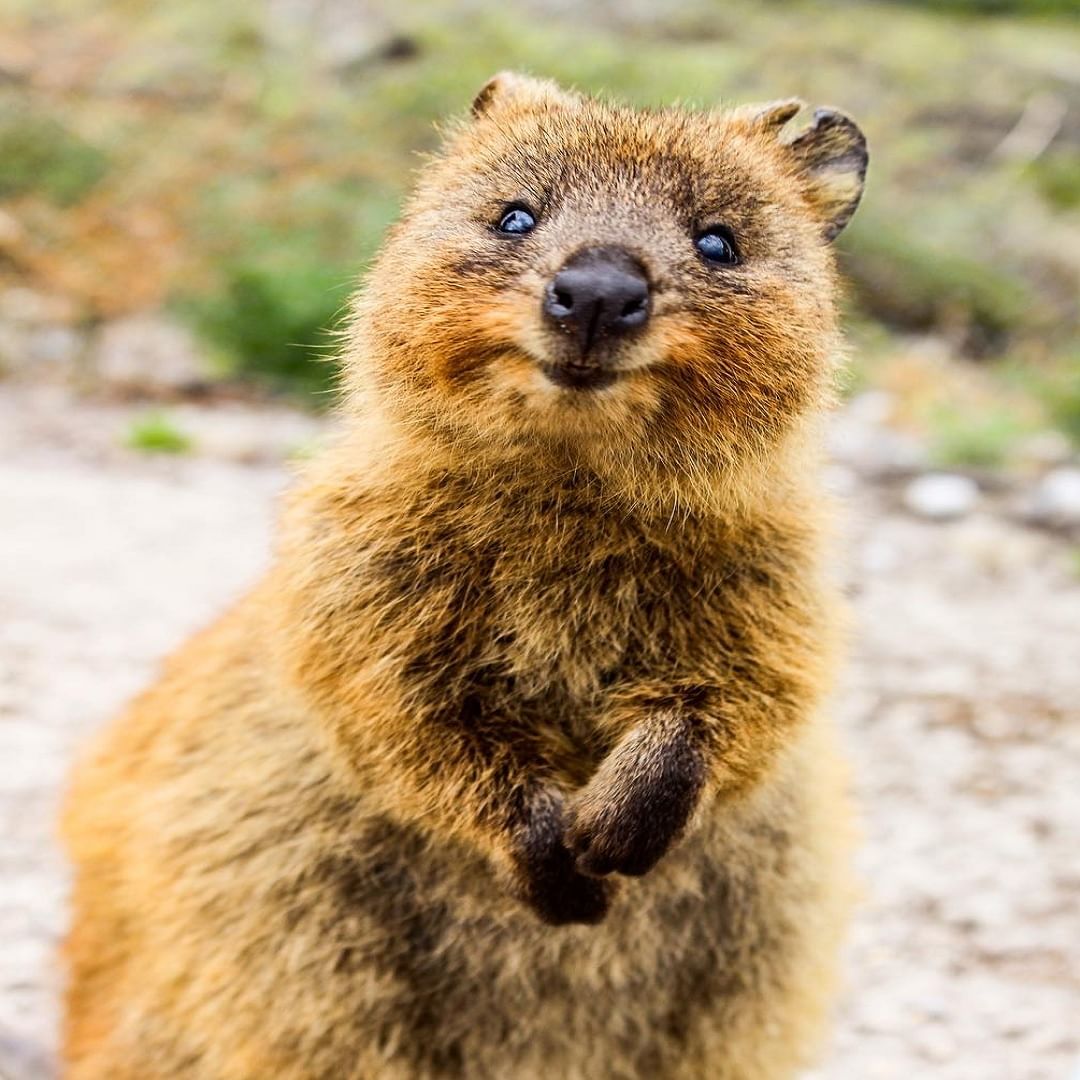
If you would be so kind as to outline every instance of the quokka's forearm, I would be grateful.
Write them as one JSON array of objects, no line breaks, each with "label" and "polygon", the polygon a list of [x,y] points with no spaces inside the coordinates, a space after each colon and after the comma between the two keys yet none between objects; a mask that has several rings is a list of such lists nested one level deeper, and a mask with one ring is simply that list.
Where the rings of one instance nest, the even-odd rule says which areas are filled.
[{"label": "quokka's forearm", "polygon": [[528,733],[517,731],[507,718],[471,716],[467,701],[425,708],[394,690],[394,681],[380,677],[378,664],[352,672],[349,678],[312,678],[318,667],[311,661],[293,670],[297,688],[306,698],[317,721],[330,736],[332,749],[369,798],[377,798],[382,811],[439,836],[470,846],[487,858],[502,886],[547,923],[597,922],[606,914],[611,886],[580,872],[565,842],[565,795],[550,779],[552,771]]},{"label": "quokka's forearm", "polygon": [[749,653],[731,660],[725,672],[705,671],[664,682],[640,683],[617,693],[603,720],[604,729],[615,733],[615,749],[597,773],[601,776],[611,768],[609,761],[637,757],[645,770],[663,770],[669,760],[693,761],[700,791],[724,798],[740,793],[768,773],[776,757],[812,713],[828,684],[825,663],[786,664],[774,656]]},{"label": "quokka's forearm", "polygon": [[756,785],[768,772],[773,761],[813,709],[814,695],[810,683],[760,668],[752,687],[733,680],[724,687],[681,683],[668,688],[642,687],[625,693],[607,723],[622,734],[583,789],[574,796],[569,805],[566,840],[580,871],[597,877],[615,873],[636,877],[647,873],[686,832],[700,806],[711,801],[730,799]]},{"label": "quokka's forearm", "polygon": [[460,716],[452,718],[414,720],[415,726],[410,732],[369,731],[361,764],[379,776],[391,810],[472,845],[488,857],[505,887],[543,920],[553,924],[600,921],[606,912],[610,887],[581,872],[565,842],[565,794],[547,778],[551,771],[540,757],[522,758],[509,733],[476,732]]}]

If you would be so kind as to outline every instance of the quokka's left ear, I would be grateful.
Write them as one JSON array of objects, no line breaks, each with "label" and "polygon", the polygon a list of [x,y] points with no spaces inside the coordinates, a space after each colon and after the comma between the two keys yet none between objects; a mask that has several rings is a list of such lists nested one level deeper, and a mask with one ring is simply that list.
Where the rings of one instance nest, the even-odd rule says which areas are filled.
[{"label": "quokka's left ear", "polygon": [[801,100],[792,98],[761,104],[739,106],[734,112],[734,117],[749,128],[777,141],[792,158],[796,171],[802,176],[810,202],[820,215],[825,239],[831,241],[842,231],[857,207],[862,194],[868,161],[867,141],[853,119],[838,110],[830,108],[816,108],[809,126],[791,136],[789,123],[805,106]]},{"label": "quokka's left ear", "polygon": [[733,110],[734,116],[750,126],[764,129],[768,131],[777,131],[782,128],[805,107],[805,102],[797,98],[790,98],[759,104],[753,104],[740,106]]},{"label": "quokka's left ear", "polygon": [[856,210],[863,192],[868,161],[868,151],[865,137],[852,119],[840,111],[829,108],[819,108],[814,111],[812,123],[787,144],[787,151],[793,155],[806,182],[810,200],[821,216],[825,239],[831,241],[842,231]]},{"label": "quokka's left ear", "polygon": [[510,71],[503,71],[490,78],[475,96],[471,108],[472,115],[477,118],[511,106],[526,109],[531,108],[556,107],[572,100],[573,95],[563,90],[553,81]]}]

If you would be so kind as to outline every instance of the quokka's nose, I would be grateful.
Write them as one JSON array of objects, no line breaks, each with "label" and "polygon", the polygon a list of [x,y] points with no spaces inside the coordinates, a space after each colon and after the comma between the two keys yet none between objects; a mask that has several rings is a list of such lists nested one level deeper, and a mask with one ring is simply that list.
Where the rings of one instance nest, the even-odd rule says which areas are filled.
[{"label": "quokka's nose", "polygon": [[546,291],[543,307],[546,316],[575,338],[582,353],[587,353],[599,339],[621,335],[641,327],[648,321],[650,310],[650,288],[643,267],[630,253],[618,246],[586,248],[576,254],[555,274]]}]

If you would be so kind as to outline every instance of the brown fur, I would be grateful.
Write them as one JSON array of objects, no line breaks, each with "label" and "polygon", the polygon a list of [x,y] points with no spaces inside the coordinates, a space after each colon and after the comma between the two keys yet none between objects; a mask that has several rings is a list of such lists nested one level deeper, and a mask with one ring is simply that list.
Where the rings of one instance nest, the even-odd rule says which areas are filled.
[{"label": "brown fur", "polygon": [[[854,124],[827,112],[793,142],[781,136],[798,103],[723,113],[631,112],[515,75],[492,80],[425,173],[358,301],[346,348],[348,433],[310,468],[288,503],[273,569],[231,612],[183,648],[77,772],[64,824],[77,869],[65,1039],[68,1075],[78,1080],[373,1078],[762,1080],[788,1076],[814,1051],[847,904],[847,817],[841,772],[820,707],[829,683],[838,604],[819,567],[824,504],[815,482],[814,421],[828,401],[836,347],[830,238],[848,218],[860,191],[866,153]],[[541,323],[538,300],[548,279],[575,250],[621,244],[642,263],[653,286],[653,315],[645,331],[617,347],[620,379],[597,392],[557,388],[542,373],[568,346]],[[744,258],[738,267],[707,266],[692,246],[695,232],[719,221],[733,228]],[[541,224],[527,237],[498,236],[490,225],[514,201],[532,205]]]}]

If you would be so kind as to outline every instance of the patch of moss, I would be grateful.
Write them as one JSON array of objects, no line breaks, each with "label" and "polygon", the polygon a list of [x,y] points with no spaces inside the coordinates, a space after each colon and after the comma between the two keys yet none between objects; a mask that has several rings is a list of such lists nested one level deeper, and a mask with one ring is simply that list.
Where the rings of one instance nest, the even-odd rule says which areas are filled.
[{"label": "patch of moss", "polygon": [[998,406],[982,409],[972,403],[963,407],[945,406],[934,409],[929,418],[930,454],[935,463],[944,467],[996,468],[1007,462],[1013,448],[1021,437],[1029,432],[1029,426],[1006,407]]},{"label": "patch of moss", "polygon": [[109,168],[105,154],[66,128],[55,119],[24,105],[0,101],[0,199],[30,192],[39,192],[58,205],[65,206],[79,202],[101,179]]},{"label": "patch of moss", "polygon": [[1040,194],[1056,209],[1071,210],[1080,207],[1080,152],[1073,150],[1060,150],[1048,154],[1029,165],[1029,171]]},{"label": "patch of moss", "polygon": [[336,367],[329,357],[332,344],[331,330],[341,312],[351,284],[349,272],[339,266],[328,265],[311,258],[267,259],[254,254],[225,265],[220,274],[221,285],[217,291],[188,298],[180,307],[193,321],[198,331],[217,348],[227,373],[255,378],[275,389],[313,396],[327,400],[336,378]]},{"label": "patch of moss", "polygon": [[194,444],[190,436],[181,430],[165,415],[159,412],[152,412],[143,415],[132,422],[124,441],[129,448],[152,454],[183,454],[190,451]]},{"label": "patch of moss", "polygon": [[1080,353],[1065,358],[1055,370],[1042,376],[1037,383],[1038,392],[1054,425],[1071,439],[1076,445],[1080,447]]},{"label": "patch of moss", "polygon": [[856,221],[840,240],[841,262],[852,284],[853,298],[863,313],[894,328],[917,332],[961,330],[967,351],[977,354],[1000,352],[1011,333],[1038,326],[1043,316],[1042,305],[1028,282],[1014,267],[996,259],[976,259],[962,250],[950,250],[925,240],[918,229],[870,217]]},{"label": "patch of moss", "polygon": [[974,16],[1013,15],[1045,16],[1050,15],[1076,15],[1076,0],[894,0],[894,2],[935,11]]}]

